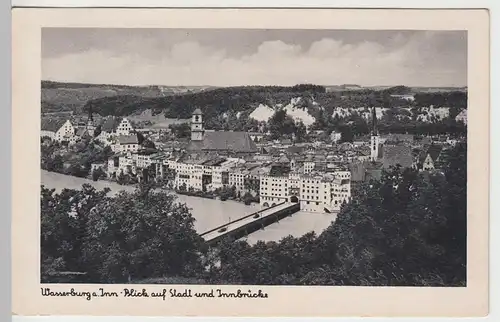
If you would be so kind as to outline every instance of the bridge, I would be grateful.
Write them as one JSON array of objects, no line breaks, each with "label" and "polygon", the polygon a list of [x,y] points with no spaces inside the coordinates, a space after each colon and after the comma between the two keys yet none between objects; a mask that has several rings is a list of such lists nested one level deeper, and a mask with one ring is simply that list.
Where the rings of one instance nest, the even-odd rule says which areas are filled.
[{"label": "bridge", "polygon": [[214,244],[227,237],[230,237],[234,240],[238,239],[267,226],[293,214],[301,209],[299,203],[288,203],[284,202],[279,204],[256,212],[215,228],[201,234],[199,235],[204,238],[207,243]]}]

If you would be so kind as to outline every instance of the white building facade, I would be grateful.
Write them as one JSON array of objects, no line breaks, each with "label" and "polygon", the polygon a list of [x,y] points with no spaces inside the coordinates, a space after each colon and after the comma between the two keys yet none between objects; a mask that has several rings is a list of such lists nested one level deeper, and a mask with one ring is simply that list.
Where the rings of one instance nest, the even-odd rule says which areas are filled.
[{"label": "white building facade", "polygon": [[[52,123],[56,126],[49,126],[45,127],[43,124],[40,133],[41,137],[47,137],[55,141],[60,142],[65,141],[70,142],[74,141],[75,133],[75,128],[69,120],[67,120],[61,124],[55,125],[57,122]],[[49,121],[48,124],[51,125]]]},{"label": "white building facade", "polygon": [[312,175],[291,174],[285,177],[261,176],[260,181],[260,205],[264,207],[270,207],[285,202],[291,203],[296,202],[300,202],[300,210],[308,212],[317,212],[321,213],[338,212],[344,202],[346,203],[350,201],[351,196],[350,171],[338,171],[334,173],[326,175],[322,174]]}]

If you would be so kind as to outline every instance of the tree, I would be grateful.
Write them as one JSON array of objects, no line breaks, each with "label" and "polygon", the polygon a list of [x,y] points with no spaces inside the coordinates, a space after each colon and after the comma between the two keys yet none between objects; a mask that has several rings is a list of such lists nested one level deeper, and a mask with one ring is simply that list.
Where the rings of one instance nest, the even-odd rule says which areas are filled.
[{"label": "tree", "polygon": [[129,184],[130,182],[130,176],[122,171],[121,170],[116,179],[117,179],[117,183],[121,185]]},{"label": "tree", "polygon": [[169,125],[169,128],[175,136],[177,138],[189,138],[191,134],[191,129],[189,124],[187,123],[180,123],[178,124],[173,124]]},{"label": "tree", "polygon": [[73,163],[65,170],[66,174],[78,177],[86,177],[88,174],[88,169],[80,164],[80,163]]},{"label": "tree", "polygon": [[275,112],[273,116],[269,119],[268,124],[272,139],[276,139],[286,135],[292,135],[295,131],[295,123],[292,117],[289,116],[284,109],[280,109]]},{"label": "tree", "polygon": [[246,205],[250,205],[254,198],[253,198],[252,194],[251,194],[248,192],[246,192],[243,197],[244,204]]},{"label": "tree", "polygon": [[96,168],[92,173],[92,177],[93,181],[97,181],[101,179],[106,177],[106,175],[102,168]]},{"label": "tree", "polygon": [[372,182],[373,188],[363,185],[355,200],[342,209],[335,223],[326,230],[318,239],[327,265],[338,267],[338,276],[344,285],[465,285],[466,218],[465,173],[466,148],[459,147],[451,152],[452,157],[447,158],[444,176],[439,173],[428,175],[419,174],[414,170],[395,168],[385,173],[379,183]]},{"label": "tree", "polygon": [[154,143],[154,142],[149,139],[145,139],[142,143],[142,147],[149,149],[156,149],[156,147]]},{"label": "tree", "polygon": [[175,202],[174,196],[163,192],[156,192],[150,191],[146,195],[137,191],[133,193],[121,192],[113,198],[101,202],[89,216],[83,258],[90,275],[96,282],[105,283],[122,283],[139,279],[172,276],[179,276],[190,277],[195,276],[202,270],[200,252],[203,242],[194,229],[194,220],[186,206]]},{"label": "tree", "polygon": [[353,142],[354,136],[351,130],[348,126],[343,126],[345,127],[342,127],[340,132],[341,134],[341,138],[340,142]]},{"label": "tree", "polygon": [[298,143],[304,142],[307,138],[307,131],[306,127],[302,121],[300,121],[296,123],[295,130],[295,142],[299,142]]},{"label": "tree", "polygon": [[246,192],[252,192],[255,194],[259,194],[260,190],[260,181],[259,179],[247,178],[244,178],[244,188],[248,191]]},{"label": "tree", "polygon": [[[64,168],[63,163],[63,159],[61,155],[57,154],[53,157],[47,157],[45,162],[45,168],[47,171],[58,172],[62,172]],[[43,168],[43,164],[42,162],[42,166]]]},{"label": "tree", "polygon": [[105,200],[110,190],[107,188],[101,191],[99,191],[86,183],[81,190],[64,189],[59,193],[55,193],[55,189],[47,189],[42,184],[40,201],[41,203],[41,249],[42,279],[50,282],[50,273],[57,271],[85,271],[85,267],[82,261],[82,249],[88,217],[90,213],[97,205]]}]

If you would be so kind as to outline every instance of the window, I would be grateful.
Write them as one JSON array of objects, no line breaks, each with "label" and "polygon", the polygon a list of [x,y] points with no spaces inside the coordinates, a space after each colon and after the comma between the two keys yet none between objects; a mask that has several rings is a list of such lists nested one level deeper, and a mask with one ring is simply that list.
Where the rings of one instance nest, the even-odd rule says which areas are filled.
[{"label": "window", "polygon": [[308,202],[307,200],[307,204],[310,204],[309,200]]},{"label": "window", "polygon": [[316,202],[316,205],[319,205],[319,202]]}]

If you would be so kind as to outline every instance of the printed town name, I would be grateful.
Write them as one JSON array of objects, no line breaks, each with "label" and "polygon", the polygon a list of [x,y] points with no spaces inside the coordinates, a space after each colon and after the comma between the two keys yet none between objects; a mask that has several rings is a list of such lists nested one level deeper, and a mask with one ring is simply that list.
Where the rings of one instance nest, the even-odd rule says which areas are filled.
[{"label": "printed town name", "polygon": [[119,292],[108,292],[101,288],[93,292],[89,291],[76,291],[74,287],[67,291],[56,291],[49,288],[41,288],[41,294],[45,297],[79,297],[84,298],[89,301],[94,298],[112,297],[135,298],[161,298],[164,300],[167,298],[235,298],[239,299],[246,298],[268,298],[268,294],[259,289],[258,291],[248,290],[244,291],[240,289],[234,292],[226,292],[219,289],[213,289],[208,292],[196,292],[188,288],[180,290],[176,289],[163,289],[157,292],[149,292],[145,289],[137,290],[138,289],[126,288]]}]

